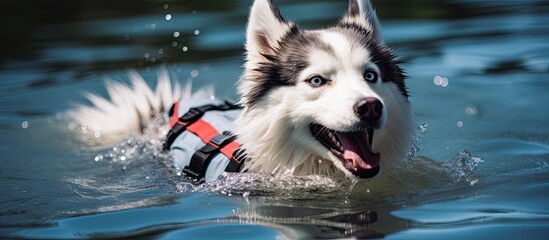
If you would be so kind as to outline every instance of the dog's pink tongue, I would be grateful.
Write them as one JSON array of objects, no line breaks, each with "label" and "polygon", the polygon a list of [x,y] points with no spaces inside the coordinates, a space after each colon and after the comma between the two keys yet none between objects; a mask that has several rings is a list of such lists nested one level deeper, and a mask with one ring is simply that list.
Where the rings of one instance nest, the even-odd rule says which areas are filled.
[{"label": "dog's pink tongue", "polygon": [[374,168],[378,166],[380,161],[380,153],[373,153],[373,152],[368,141],[368,134],[365,132],[356,132],[354,133],[339,133],[338,137],[341,142],[343,146],[344,151],[343,156],[354,168],[366,169],[370,169]]}]

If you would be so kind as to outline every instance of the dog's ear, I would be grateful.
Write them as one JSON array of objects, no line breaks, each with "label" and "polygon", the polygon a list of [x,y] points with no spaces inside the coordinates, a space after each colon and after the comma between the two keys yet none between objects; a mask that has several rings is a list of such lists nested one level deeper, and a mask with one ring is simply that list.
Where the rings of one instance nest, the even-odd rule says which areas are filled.
[{"label": "dog's ear", "polygon": [[348,8],[347,12],[341,21],[341,24],[355,24],[360,26],[373,33],[375,37],[378,41],[382,41],[380,29],[379,21],[373,8],[369,0],[349,0]]},{"label": "dog's ear", "polygon": [[246,44],[246,48],[248,56],[248,60],[254,59],[263,58],[263,54],[270,55],[274,55],[274,49],[277,49],[279,44],[279,40],[289,31],[292,24],[285,21],[281,15],[273,0],[255,0],[250,13],[247,29]]}]

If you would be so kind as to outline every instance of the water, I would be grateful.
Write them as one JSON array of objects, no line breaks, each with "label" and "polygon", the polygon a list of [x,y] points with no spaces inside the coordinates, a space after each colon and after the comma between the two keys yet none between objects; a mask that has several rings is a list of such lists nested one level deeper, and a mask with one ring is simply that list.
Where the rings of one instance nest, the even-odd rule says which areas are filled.
[{"label": "water", "polygon": [[[313,176],[298,177],[251,174],[224,174],[218,181],[200,186],[185,184],[170,165],[168,157],[160,152],[154,138],[161,130],[152,131],[145,137],[133,136],[113,148],[85,147],[80,139],[83,129],[70,124],[63,113],[76,103],[84,102],[83,91],[105,94],[103,79],[127,81],[126,70],[135,68],[153,85],[158,67],[166,68],[179,81],[193,80],[194,89],[213,85],[218,97],[236,99],[233,86],[241,71],[243,34],[250,1],[32,1],[0,3],[3,27],[0,61],[0,238],[132,238],[182,239],[241,238],[253,239],[308,238],[468,239],[543,239],[549,232],[549,128],[545,125],[548,118],[549,57],[549,6],[546,1],[480,1],[457,0],[435,1],[375,1],[382,20],[386,41],[394,46],[409,76],[409,86],[416,115],[419,135],[411,152],[414,156],[395,169],[383,171],[379,177],[353,185],[349,181]],[[324,26],[334,22],[345,8],[345,1],[279,1],[283,14],[307,27]]]}]

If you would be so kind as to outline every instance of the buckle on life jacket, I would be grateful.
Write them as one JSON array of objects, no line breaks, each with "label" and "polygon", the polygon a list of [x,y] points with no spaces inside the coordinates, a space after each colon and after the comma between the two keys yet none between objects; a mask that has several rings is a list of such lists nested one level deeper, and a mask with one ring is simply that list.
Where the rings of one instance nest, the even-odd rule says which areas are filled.
[{"label": "buckle on life jacket", "polygon": [[218,148],[221,148],[226,145],[230,142],[236,139],[236,136],[231,133],[227,131],[217,135],[210,140],[210,143],[212,143],[218,146]]},{"label": "buckle on life jacket", "polygon": [[[224,132],[215,136],[206,144],[197,151],[192,155],[191,160],[188,166],[184,167],[182,171],[184,175],[192,180],[197,183],[201,183],[204,179],[207,169],[211,161],[216,155],[221,153],[221,149],[230,143],[235,140],[236,136],[228,132]],[[234,164],[229,164],[233,169]],[[229,159],[230,163],[235,160]],[[240,161],[238,165],[240,167]]]},{"label": "buckle on life jacket", "polygon": [[190,123],[194,122],[200,118],[204,115],[205,111],[201,111],[200,109],[196,108],[190,108],[188,112],[183,115],[183,116],[179,118],[179,121],[186,123]]}]

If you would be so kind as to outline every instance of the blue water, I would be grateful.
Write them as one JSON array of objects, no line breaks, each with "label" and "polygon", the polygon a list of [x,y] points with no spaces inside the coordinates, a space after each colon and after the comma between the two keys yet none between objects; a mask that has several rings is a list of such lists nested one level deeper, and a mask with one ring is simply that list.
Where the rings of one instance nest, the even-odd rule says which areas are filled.
[{"label": "blue water", "polygon": [[[82,1],[12,1],[0,3],[2,40],[0,64],[0,238],[46,238],[50,239],[99,238],[209,239],[342,238],[435,239],[545,239],[549,231],[549,96],[549,4],[545,1],[470,1],[466,0],[424,1],[375,1],[386,41],[394,47],[410,78],[408,84],[417,120],[418,134],[411,159],[371,180],[357,184],[349,196],[350,182],[316,176],[282,177],[253,174],[227,174],[214,183],[196,187],[186,185],[170,166],[167,157],[158,151],[154,142],[130,138],[114,147],[102,148],[86,146],[81,140],[82,130],[71,124],[64,113],[76,103],[85,102],[83,92],[106,94],[103,85],[105,78],[125,82],[127,69],[136,69],[153,85],[158,69],[166,68],[172,77],[182,82],[192,79],[194,89],[213,85],[219,98],[237,99],[233,86],[241,71],[245,24],[250,1]],[[307,27],[327,26],[337,20],[346,7],[344,1],[309,0],[301,1],[277,0],[284,15]]]}]

